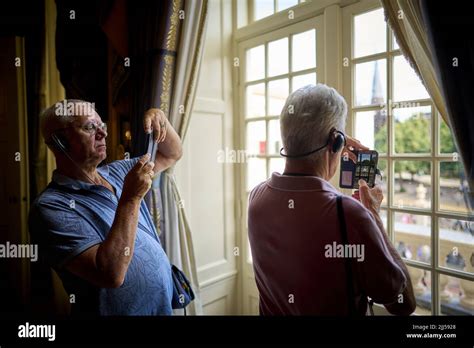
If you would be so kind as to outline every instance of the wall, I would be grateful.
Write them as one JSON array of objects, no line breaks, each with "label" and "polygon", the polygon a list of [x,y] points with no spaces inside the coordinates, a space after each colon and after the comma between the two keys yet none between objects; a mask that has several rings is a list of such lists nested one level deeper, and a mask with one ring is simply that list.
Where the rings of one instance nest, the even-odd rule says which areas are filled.
[{"label": "wall", "polygon": [[175,174],[191,229],[193,237],[204,314],[238,314],[238,263],[234,254],[236,243],[236,236],[234,207],[235,197],[233,168],[231,164],[218,164],[218,150],[233,149],[232,76],[232,48],[231,44],[232,28],[232,5],[230,0],[210,0],[208,23],[203,59],[193,111],[187,135],[184,141],[184,154],[176,167]]}]

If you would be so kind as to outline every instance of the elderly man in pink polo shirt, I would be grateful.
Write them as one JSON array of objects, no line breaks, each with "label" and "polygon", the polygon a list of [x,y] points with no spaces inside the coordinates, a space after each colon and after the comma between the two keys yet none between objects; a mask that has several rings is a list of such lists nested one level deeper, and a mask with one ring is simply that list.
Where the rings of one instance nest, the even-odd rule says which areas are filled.
[{"label": "elderly man in pink polo shirt", "polygon": [[[260,296],[260,314],[265,315],[366,315],[369,296],[375,303],[383,304],[391,314],[408,315],[414,311],[416,304],[408,270],[388,238],[379,215],[379,209],[383,196],[380,187],[370,188],[361,180],[359,192],[354,197],[342,196],[341,200],[347,238],[346,244],[341,235],[341,225],[336,202],[341,193],[328,182],[336,172],[342,153],[355,160],[354,149],[368,149],[357,141],[343,134],[347,115],[347,106],[342,96],[334,89],[322,84],[302,87],[289,96],[281,113],[280,122],[283,146],[282,153],[287,158],[284,173],[273,173],[271,178],[255,187],[250,194],[249,204],[248,225],[256,282]],[[351,272],[351,279],[345,276]]]}]

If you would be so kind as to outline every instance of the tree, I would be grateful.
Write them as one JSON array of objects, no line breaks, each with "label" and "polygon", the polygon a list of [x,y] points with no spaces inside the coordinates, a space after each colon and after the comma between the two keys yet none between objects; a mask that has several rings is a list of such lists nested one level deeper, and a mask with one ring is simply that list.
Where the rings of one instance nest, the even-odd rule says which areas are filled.
[{"label": "tree", "polygon": [[[395,143],[395,153],[410,153],[429,152],[430,148],[430,143],[429,132],[425,131],[430,128],[430,121],[420,113],[415,113],[411,117],[404,121],[400,121],[396,120],[394,125]],[[404,191],[402,176],[402,172],[409,172],[413,178],[416,173],[423,174],[429,173],[429,162],[416,161],[395,161],[395,172],[399,175],[401,190]],[[379,128],[375,135],[375,147],[378,149],[387,149],[387,128],[385,125]]]}]

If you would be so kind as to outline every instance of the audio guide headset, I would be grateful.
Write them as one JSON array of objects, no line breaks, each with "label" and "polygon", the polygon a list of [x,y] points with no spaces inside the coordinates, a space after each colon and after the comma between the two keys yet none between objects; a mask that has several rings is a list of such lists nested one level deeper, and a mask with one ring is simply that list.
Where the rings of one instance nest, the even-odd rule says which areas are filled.
[{"label": "audio guide headset", "polygon": [[305,157],[321,150],[330,144],[331,144],[331,152],[335,153],[339,152],[346,144],[345,134],[341,131],[335,130],[337,129],[332,129],[328,138],[327,142],[322,146],[314,150],[302,154],[292,155],[283,153],[283,147],[280,151],[280,155],[287,158],[296,158]]},{"label": "audio guide headset", "polygon": [[65,153],[67,153],[69,150],[69,144],[66,138],[62,136],[55,133],[54,132],[51,136],[51,138],[53,142],[57,149]]}]

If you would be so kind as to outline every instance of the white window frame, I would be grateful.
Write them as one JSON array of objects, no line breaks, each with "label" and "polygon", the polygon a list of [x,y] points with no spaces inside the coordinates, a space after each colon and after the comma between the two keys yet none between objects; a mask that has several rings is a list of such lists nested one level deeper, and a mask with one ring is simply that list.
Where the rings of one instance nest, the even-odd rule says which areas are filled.
[{"label": "white window frame", "polygon": [[248,9],[249,13],[248,15],[252,23],[253,22],[258,21],[269,17],[277,13],[290,10],[294,8],[302,3],[303,3],[307,0],[298,0],[298,4],[295,5],[291,7],[280,10],[278,10],[278,4],[280,0],[273,0],[274,5],[273,6],[273,14],[270,15],[257,20],[255,18],[255,3],[259,0],[248,0],[249,4]]},{"label": "white window frame", "polygon": [[[394,226],[393,217],[396,212],[421,214],[431,217],[431,265],[414,260],[403,259],[405,263],[409,266],[429,271],[431,275],[431,315],[441,315],[441,304],[439,296],[439,275],[445,275],[467,280],[474,281],[474,274],[445,267],[439,265],[439,239],[438,218],[443,218],[469,220],[469,214],[464,214],[439,210],[439,170],[441,162],[453,162],[453,154],[440,154],[439,143],[439,133],[441,118],[431,99],[425,99],[405,102],[413,102],[420,106],[431,106],[431,154],[396,154],[394,146],[394,131],[393,127],[394,121],[390,107],[387,107],[387,154],[380,154],[379,158],[387,161],[387,171],[389,179],[387,183],[387,205],[381,208],[387,212],[387,231],[392,242],[395,242]],[[387,58],[387,102],[393,99],[392,80],[393,82],[392,70],[393,58],[401,54],[400,49],[392,51],[392,31],[387,25],[387,48],[385,52],[359,58],[353,58],[353,45],[354,41],[353,16],[371,11],[381,7],[380,1],[364,0],[358,3],[343,8],[343,59],[348,59],[349,64],[343,71],[344,96],[348,104],[348,120],[347,129],[349,134],[355,133],[354,111],[369,111],[380,110],[380,106],[353,107],[354,87],[354,80],[355,63],[377,60],[383,58]],[[394,161],[399,160],[413,160],[413,159],[429,161],[431,169],[431,208],[425,209],[402,207],[395,206],[393,201],[394,177]]]}]

